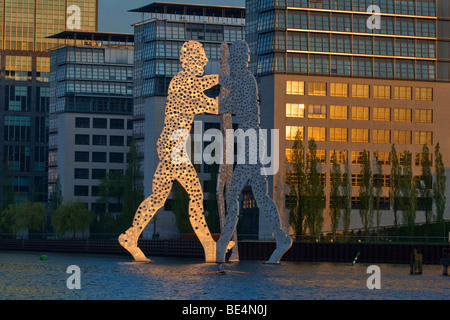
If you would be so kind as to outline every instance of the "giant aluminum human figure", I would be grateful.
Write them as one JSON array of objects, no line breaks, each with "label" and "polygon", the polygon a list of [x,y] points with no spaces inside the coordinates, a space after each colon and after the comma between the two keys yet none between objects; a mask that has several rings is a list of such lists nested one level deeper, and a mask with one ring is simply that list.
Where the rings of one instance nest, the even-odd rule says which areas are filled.
[{"label": "giant aluminum human figure", "polygon": [[[262,148],[262,145],[256,145],[250,141],[248,146],[245,146],[245,164],[236,164],[226,196],[227,213],[225,221],[221,231],[221,235],[217,243],[217,262],[225,262],[228,245],[237,225],[239,214],[239,197],[244,187],[250,183],[258,207],[264,214],[276,241],[276,248],[266,263],[279,263],[283,255],[292,246],[292,239],[282,228],[280,215],[276,206],[268,194],[268,184],[266,175],[262,174],[262,164],[259,160],[253,164],[249,162],[251,152],[259,152],[258,148]],[[250,58],[250,51],[248,45],[245,41],[236,41],[231,46],[228,59],[230,75],[221,74],[218,82],[230,92],[226,97],[219,97],[219,114],[231,113],[236,116],[238,127],[244,131],[255,130],[259,133],[260,127],[260,121],[258,95],[258,88],[256,80],[252,73],[247,69]]]},{"label": "giant aluminum human figure", "polygon": [[173,77],[169,85],[165,114],[164,127],[157,143],[157,152],[160,161],[154,175],[152,187],[152,194],[141,203],[136,213],[131,227],[124,233],[119,236],[119,243],[130,252],[136,261],[150,261],[137,245],[139,236],[158,210],[163,206],[172,189],[173,180],[177,180],[189,194],[189,220],[204,249],[205,257],[205,262],[216,263],[216,244],[206,223],[203,206],[203,191],[197,173],[186,152],[186,144],[195,115],[202,113],[218,114],[218,98],[210,98],[205,95],[204,91],[218,84],[218,75],[203,75],[208,60],[203,47],[198,41],[187,41],[181,46],[180,59],[183,69]]}]

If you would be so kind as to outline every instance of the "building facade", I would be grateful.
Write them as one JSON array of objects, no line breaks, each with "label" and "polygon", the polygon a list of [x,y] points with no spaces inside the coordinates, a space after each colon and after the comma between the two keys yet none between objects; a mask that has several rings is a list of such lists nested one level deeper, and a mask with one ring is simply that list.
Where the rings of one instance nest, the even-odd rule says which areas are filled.
[{"label": "building facade", "polygon": [[[352,174],[352,215],[351,228],[362,228],[361,219],[358,213],[361,160],[362,151],[368,151],[370,160],[382,164],[383,186],[383,206],[382,225],[393,225],[393,213],[388,194],[391,163],[391,148],[394,143],[398,153],[412,152],[414,176],[421,176],[420,154],[425,143],[433,155],[435,145],[439,142],[445,164],[450,160],[450,148],[446,127],[450,114],[447,107],[450,87],[449,25],[450,13],[448,1],[422,0],[347,0],[343,1],[315,0],[286,0],[264,1],[246,0],[246,38],[252,50],[250,67],[259,81],[262,127],[280,130],[279,153],[287,157],[280,160],[280,171],[271,180],[271,192],[279,208],[283,208],[285,226],[289,227],[286,200],[289,190],[286,181],[292,168],[289,162],[296,133],[300,132],[305,147],[310,139],[316,140],[322,181],[325,186],[324,232],[330,231],[330,174],[332,153],[336,150],[341,165],[348,163]],[[416,223],[425,222],[424,207],[419,200]],[[450,217],[447,209],[445,219]],[[450,191],[447,184],[447,199]],[[450,171],[446,165],[447,177]]]},{"label": "building facade", "polygon": [[[143,15],[142,21],[134,25],[135,35],[135,69],[134,130],[139,151],[142,156],[142,167],[144,178],[145,197],[151,194],[152,182],[155,171],[159,161],[156,151],[156,142],[163,129],[166,98],[169,84],[171,79],[182,67],[179,59],[181,46],[185,41],[194,40],[202,43],[209,61],[205,68],[205,74],[218,74],[220,70],[220,47],[223,42],[231,43],[235,41],[244,39],[245,9],[237,7],[215,6],[156,2],[132,11]],[[144,232],[144,237],[150,237],[154,233],[158,232],[162,237],[177,237],[179,233],[172,210],[172,200],[170,196],[164,207],[159,210],[156,216]],[[211,188],[211,166],[203,164],[196,166],[204,191],[204,202],[207,214],[207,200],[209,196],[208,190],[216,190],[215,185]],[[194,126],[202,132],[211,128],[221,129],[221,116],[209,115],[197,115]],[[207,93],[212,96],[217,96],[219,87],[215,87]]]},{"label": "building facade", "polygon": [[50,64],[49,49],[64,43],[65,39],[50,39],[46,37],[70,28],[86,31],[97,31],[98,0],[72,0],[66,1],[44,0],[0,0],[0,118],[0,129],[2,133],[0,137],[0,178],[2,182],[2,190],[0,200],[3,205],[13,202],[21,202],[28,199],[47,202],[47,182],[49,111],[50,90],[49,86]]},{"label": "building facade", "polygon": [[49,142],[49,167],[48,171],[49,195],[51,196],[58,178],[65,201],[80,200],[87,204],[87,208],[95,214],[122,212],[121,202],[115,202],[112,198],[100,202],[99,185],[109,172],[124,174],[127,166],[127,154],[132,136],[133,92],[133,35],[119,34],[78,32],[66,31],[52,37],[70,39],[76,44],[69,43],[51,51]]}]

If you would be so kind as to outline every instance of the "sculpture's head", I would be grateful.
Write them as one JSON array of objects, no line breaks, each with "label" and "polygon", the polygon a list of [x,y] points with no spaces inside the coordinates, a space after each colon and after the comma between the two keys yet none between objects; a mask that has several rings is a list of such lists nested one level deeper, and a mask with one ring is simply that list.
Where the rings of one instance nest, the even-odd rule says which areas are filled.
[{"label": "sculpture's head", "polygon": [[248,64],[250,60],[250,50],[248,45],[246,41],[242,40],[241,41],[237,41],[233,43],[229,52],[229,57],[228,59],[230,67],[230,72],[233,73],[238,71],[242,71],[248,68]]},{"label": "sculpture's head", "polygon": [[182,64],[182,68],[186,71],[192,73],[197,76],[201,76],[204,72],[204,68],[208,62],[208,59],[203,48],[202,44],[196,41],[186,41],[182,46],[180,52],[180,60]]}]

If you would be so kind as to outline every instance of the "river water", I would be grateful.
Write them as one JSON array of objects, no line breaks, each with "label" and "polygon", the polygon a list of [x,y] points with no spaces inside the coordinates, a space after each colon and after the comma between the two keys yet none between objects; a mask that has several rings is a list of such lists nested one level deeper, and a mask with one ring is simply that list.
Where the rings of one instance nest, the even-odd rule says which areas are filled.
[{"label": "river water", "polygon": [[[206,264],[199,260],[162,257],[153,257],[152,263],[136,263],[126,256],[92,255],[49,253],[46,261],[40,260],[41,253],[31,252],[0,252],[0,300],[245,300],[420,300],[450,300],[450,276],[442,276],[442,265],[424,265],[422,275],[409,275],[409,265],[378,264],[380,289],[368,290],[367,281],[373,274],[367,273],[369,264],[357,264],[353,266],[343,263],[283,262],[279,265],[267,265],[262,261],[246,260],[235,263],[225,264],[225,269],[247,273],[232,273],[222,276],[214,273],[198,274],[216,270],[216,264]],[[68,289],[67,279],[73,275],[66,270],[72,265],[78,266],[80,271],[79,282],[81,289]]]}]

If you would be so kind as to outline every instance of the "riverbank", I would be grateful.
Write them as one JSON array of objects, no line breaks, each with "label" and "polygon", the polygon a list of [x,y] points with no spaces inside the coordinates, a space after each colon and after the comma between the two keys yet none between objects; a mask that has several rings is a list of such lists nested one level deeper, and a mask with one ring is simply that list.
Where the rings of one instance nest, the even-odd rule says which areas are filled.
[{"label": "riverbank", "polygon": [[[375,243],[323,242],[294,242],[293,246],[286,253],[283,258],[284,261],[333,262],[352,262],[358,252],[361,252],[357,261],[365,263],[394,263],[399,264],[410,263],[410,255],[415,249],[423,255],[423,264],[439,264],[444,248],[450,249],[450,244]],[[102,254],[122,255],[131,257],[127,251],[119,245],[116,239],[107,240],[85,239],[0,239],[0,251],[32,251],[44,253],[54,252],[69,253]],[[200,242],[196,241],[154,240],[139,240],[139,246],[148,257],[157,256],[196,258],[204,258],[204,253]],[[268,241],[240,241],[238,245],[239,249],[239,256],[241,260],[267,260],[275,249],[276,243]]]}]

